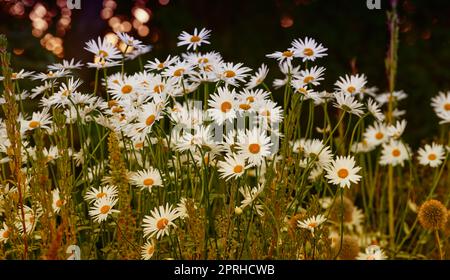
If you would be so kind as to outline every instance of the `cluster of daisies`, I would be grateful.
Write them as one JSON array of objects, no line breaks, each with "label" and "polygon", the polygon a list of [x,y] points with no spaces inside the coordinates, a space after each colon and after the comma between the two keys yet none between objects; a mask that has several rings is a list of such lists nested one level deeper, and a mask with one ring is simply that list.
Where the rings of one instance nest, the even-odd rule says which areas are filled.
[{"label": "cluster of daisies", "polygon": [[[378,93],[376,87],[367,87],[367,76],[360,74],[343,76],[338,79],[332,92],[318,89],[326,71],[325,67],[296,65],[296,61],[310,64],[327,55],[326,48],[311,38],[294,40],[288,49],[267,55],[277,61],[282,77],[273,81],[273,88],[287,87],[302,102],[309,102],[318,107],[331,104],[339,114],[340,120],[335,127],[329,121],[328,126],[316,128],[322,139],[311,137],[294,139],[285,137],[285,132],[291,128],[282,125],[288,115],[289,105],[279,106],[265,81],[269,68],[264,63],[255,71],[239,63],[226,62],[218,52],[200,52],[199,47],[209,43],[210,31],[205,29],[195,30],[192,35],[184,31],[179,37],[178,46],[186,46],[189,53],[148,61],[140,72],[132,74],[121,71],[107,75],[107,71],[150,51],[151,47],[125,33],[116,33],[120,43],[116,46],[103,38],[87,41],[85,50],[93,54],[93,60],[86,65],[97,70],[94,92],[81,93],[82,81],[75,77],[74,71],[83,67],[83,63],[72,60],[50,65],[47,73],[38,73],[22,70],[11,75],[14,82],[29,78],[43,82],[30,91],[20,91],[16,97],[21,109],[25,100],[39,98],[40,110],[29,114],[22,111],[18,118],[23,148],[23,167],[28,183],[31,179],[26,164],[36,159],[36,149],[31,138],[36,129],[50,135],[56,133],[52,112],[56,109],[62,110],[68,125],[94,125],[102,131],[114,131],[121,138],[119,142],[134,170],[128,170],[126,181],[136,190],[146,194],[164,191],[177,175],[176,169],[186,165],[217,170],[221,181],[242,182],[238,189],[241,199],[234,211],[237,216],[249,209],[261,217],[266,214],[261,201],[268,184],[266,175],[277,164],[287,159],[283,155],[292,154],[310,182],[325,182],[345,189],[360,182],[363,175],[354,155],[380,150],[379,165],[402,166],[413,157],[412,149],[401,139],[407,124],[403,119],[391,125],[385,120],[384,108],[392,97],[398,102],[407,97],[406,92]],[[119,188],[113,185],[107,171],[106,160],[91,161],[89,151],[97,150],[98,146],[88,135],[79,149],[70,149],[69,154],[75,166],[83,168],[83,178],[90,187],[83,190],[83,196],[93,222],[101,224],[118,214]],[[156,242],[175,231],[179,220],[188,218],[186,202],[194,198],[180,197],[178,201],[154,206],[141,220],[142,234],[146,241],[142,248],[142,258],[151,259],[156,249]],[[340,156],[334,149],[332,135],[345,116],[354,116],[358,120],[371,117],[372,122],[361,134],[361,138],[353,139],[348,153]],[[336,225],[339,221],[332,221],[328,212],[332,212],[332,198],[322,198],[323,213],[299,220],[296,227],[306,230],[314,239],[324,224]],[[431,142],[417,151],[418,163],[432,167],[439,167],[448,156],[448,146]],[[432,105],[442,124],[450,122],[450,93],[441,93],[432,100]],[[169,151],[168,169],[157,168],[146,152],[157,144]],[[26,234],[32,234],[42,214],[43,209],[24,206]],[[10,142],[7,136],[5,120],[0,119],[0,164],[7,164]],[[355,206],[346,225],[349,229],[362,235],[363,212]],[[57,216],[72,197],[64,196],[56,186],[52,192],[52,206]],[[379,247],[365,243],[366,250],[358,255],[357,259],[383,259],[387,257]],[[55,144],[50,144],[43,152],[49,166],[62,155]],[[0,216],[2,212],[1,201],[9,193],[16,193],[18,188],[5,184],[0,195]],[[4,223],[0,230],[0,242],[8,243],[9,227]],[[393,118],[400,119],[406,112],[396,109],[392,112]],[[18,215],[15,225],[23,235],[23,223]],[[279,152],[285,141],[290,152]],[[31,199],[26,187],[24,198]],[[102,94],[100,83],[106,91]]]}]

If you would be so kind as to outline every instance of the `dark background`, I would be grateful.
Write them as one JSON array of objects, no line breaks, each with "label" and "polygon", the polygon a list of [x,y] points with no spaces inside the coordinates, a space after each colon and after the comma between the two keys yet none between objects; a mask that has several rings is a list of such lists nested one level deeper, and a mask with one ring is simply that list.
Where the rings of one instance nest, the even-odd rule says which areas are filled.
[{"label": "dark background", "polygon": [[[323,84],[324,88],[330,90],[338,77],[352,71],[351,62],[355,58],[357,71],[368,76],[370,86],[376,86],[385,92],[387,84],[384,63],[388,42],[388,34],[386,22],[386,11],[389,7],[389,1],[382,1],[382,10],[369,10],[366,6],[366,0],[347,0],[343,1],[321,0],[233,0],[223,1],[201,0],[172,0],[165,5],[155,1],[138,1],[153,12],[148,24],[151,33],[144,38],[135,36],[154,47],[153,51],[143,57],[148,60],[154,57],[164,58],[168,54],[180,53],[185,49],[176,47],[177,37],[183,29],[190,32],[196,27],[205,27],[212,30],[211,44],[202,50],[218,50],[228,61],[241,62],[256,69],[263,62],[271,67],[269,82],[281,75],[275,70],[276,62],[264,56],[269,53],[287,48],[293,39],[311,36],[328,48],[328,57],[318,60],[318,64],[327,68],[326,79]],[[401,103],[400,108],[407,110],[409,140],[415,145],[420,144],[420,139],[432,137],[438,130],[438,120],[430,106],[430,98],[440,91],[450,90],[450,2],[443,0],[398,0],[398,10],[400,21],[400,41],[398,75],[396,89],[402,89],[409,94],[409,98]],[[43,71],[46,65],[60,60],[40,45],[38,38],[32,36],[30,19],[26,16],[11,16],[7,11],[13,1],[0,0],[0,33],[6,33],[12,47],[24,49],[23,55],[14,55],[13,64],[15,69],[23,68]],[[106,21],[101,19],[102,0],[81,0],[81,10],[72,10],[72,21],[69,29],[64,36],[64,58],[69,59],[73,57],[86,62],[93,58],[83,48],[86,41],[111,31]],[[131,10],[137,1],[116,1],[118,5],[115,13],[131,19]],[[81,76],[86,82],[93,79],[93,71],[83,70]],[[49,9],[56,8],[55,1],[43,1]],[[47,32],[54,33],[55,27],[51,23]],[[134,61],[133,67],[138,67]]]}]

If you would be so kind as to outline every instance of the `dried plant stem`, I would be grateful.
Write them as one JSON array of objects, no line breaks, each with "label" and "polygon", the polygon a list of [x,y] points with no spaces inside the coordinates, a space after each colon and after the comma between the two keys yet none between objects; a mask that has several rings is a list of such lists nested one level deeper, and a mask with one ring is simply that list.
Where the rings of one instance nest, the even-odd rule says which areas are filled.
[{"label": "dried plant stem", "polygon": [[435,230],[434,232],[436,244],[437,248],[438,248],[440,260],[441,260],[445,259],[443,257],[443,253],[442,251],[440,239],[438,230]]}]

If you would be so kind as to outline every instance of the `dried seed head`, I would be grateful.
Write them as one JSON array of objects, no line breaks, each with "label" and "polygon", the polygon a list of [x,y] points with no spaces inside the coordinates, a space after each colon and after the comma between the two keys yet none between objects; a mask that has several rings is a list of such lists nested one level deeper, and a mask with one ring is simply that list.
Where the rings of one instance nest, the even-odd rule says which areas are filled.
[{"label": "dried seed head", "polygon": [[[348,223],[352,221],[353,215],[354,204],[353,203],[349,198],[345,197],[343,199],[343,205],[344,209],[343,210],[343,214],[344,222]],[[330,216],[332,220],[336,221],[340,221],[341,213],[341,200],[340,198],[336,198],[336,199],[333,206],[330,211]]]},{"label": "dried seed head", "polygon": [[[342,243],[342,248],[340,253],[339,254],[339,258],[342,260],[354,260],[357,256],[360,251],[359,242],[357,238],[353,236],[345,235],[344,235]],[[335,248],[335,250],[339,250],[339,249],[340,237]]]},{"label": "dried seed head", "polygon": [[418,216],[420,224],[426,229],[435,230],[444,228],[447,222],[448,215],[446,207],[439,201],[432,199],[422,204],[419,210]]}]

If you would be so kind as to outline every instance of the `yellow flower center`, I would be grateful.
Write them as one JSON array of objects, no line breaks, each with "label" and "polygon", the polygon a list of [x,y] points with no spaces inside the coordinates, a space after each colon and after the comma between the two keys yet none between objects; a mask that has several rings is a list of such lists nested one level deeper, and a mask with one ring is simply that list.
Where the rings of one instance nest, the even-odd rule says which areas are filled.
[{"label": "yellow flower center", "polygon": [[308,92],[306,89],[307,88],[302,87],[297,90],[297,91],[301,93],[306,95]]},{"label": "yellow flower center", "polygon": [[144,147],[144,143],[142,142],[138,143],[137,143],[133,146],[137,149],[140,149]]},{"label": "yellow flower center", "polygon": [[230,102],[226,101],[222,103],[221,106],[221,111],[225,113],[226,113],[231,110],[232,106],[232,104]]},{"label": "yellow flower center", "polygon": [[375,134],[375,138],[378,140],[381,140],[384,136],[384,134],[380,132],[378,132]]},{"label": "yellow flower center", "polygon": [[224,70],[224,76],[227,78],[232,78],[236,76],[236,73],[234,71],[230,70],[226,70],[225,72]]},{"label": "yellow flower center", "polygon": [[247,102],[251,103],[255,101],[255,98],[253,96],[249,96],[246,98]]},{"label": "yellow flower center", "polygon": [[242,165],[237,165],[233,168],[233,172],[236,173],[241,173],[243,170],[244,169]]},{"label": "yellow flower center", "polygon": [[266,117],[270,117],[270,115],[271,115],[269,110],[265,110],[261,112],[261,115]]},{"label": "yellow flower center", "polygon": [[111,208],[109,205],[105,205],[100,208],[100,213],[103,214],[107,214]]},{"label": "yellow flower center", "polygon": [[203,58],[199,58],[198,61],[199,64],[204,64],[209,62],[208,58],[204,57]]},{"label": "yellow flower center", "polygon": [[286,51],[285,51],[281,54],[285,57],[292,57],[293,56],[293,52],[288,50]]},{"label": "yellow flower center", "polygon": [[395,149],[392,151],[392,155],[395,157],[399,157],[401,153],[399,149]]},{"label": "yellow flower center", "polygon": [[240,104],[239,107],[240,109],[244,110],[248,110],[252,107],[251,106],[250,104],[242,103],[244,104]]},{"label": "yellow flower center", "polygon": [[152,114],[151,116],[150,114],[149,118],[148,116],[145,122],[147,126],[149,126],[153,124],[155,122],[156,116]]},{"label": "yellow flower center", "polygon": [[168,224],[169,223],[168,219],[164,218],[162,218],[157,221],[156,226],[158,230],[164,230]]},{"label": "yellow flower center", "polygon": [[175,70],[173,75],[177,77],[181,77],[185,71],[185,70],[184,68],[180,68],[176,70]]},{"label": "yellow flower center", "polygon": [[444,108],[446,111],[450,111],[450,103],[446,103],[444,106]]},{"label": "yellow flower center", "polygon": [[347,89],[348,92],[350,93],[354,93],[356,90],[356,88],[352,86],[349,86]]},{"label": "yellow flower center", "polygon": [[120,106],[115,106],[114,108],[113,106],[112,112],[115,113],[120,113],[124,111],[124,109]]},{"label": "yellow flower center", "polygon": [[159,63],[157,66],[157,68],[162,69],[164,68],[164,63]]},{"label": "yellow flower center", "polygon": [[164,89],[164,85],[162,84],[158,84],[160,85],[156,85],[153,90],[154,90],[154,92],[158,94],[162,93]]},{"label": "yellow flower center", "polygon": [[65,201],[60,199],[58,200],[57,200],[55,204],[57,205],[55,206],[59,208],[63,206],[64,202]]},{"label": "yellow flower center", "polygon": [[428,159],[432,161],[437,159],[437,158],[436,154],[432,153],[431,152],[428,156]]},{"label": "yellow flower center", "polygon": [[10,233],[10,232],[11,231],[7,230],[3,232],[2,237],[5,238],[5,239],[9,237]]},{"label": "yellow flower center", "polygon": [[153,255],[155,250],[154,246],[149,246],[147,250],[147,254],[149,255]]},{"label": "yellow flower center", "polygon": [[101,198],[105,197],[107,194],[105,192],[101,192],[96,195],[96,197],[100,199]]},{"label": "yellow flower center", "polygon": [[121,90],[122,93],[125,94],[129,94],[133,89],[134,88],[130,85],[124,85]]},{"label": "yellow flower center", "polygon": [[100,50],[98,54],[99,54],[100,57],[104,57],[105,58],[109,56],[109,55],[106,51],[102,50]]},{"label": "yellow flower center", "polygon": [[199,36],[195,35],[193,35],[192,37],[191,35],[190,41],[193,43],[199,42],[201,39]]},{"label": "yellow flower center", "polygon": [[303,81],[304,81],[305,84],[307,84],[314,80],[314,77],[312,76],[306,76]]},{"label": "yellow flower center", "polygon": [[38,127],[40,126],[40,122],[38,121],[32,120],[34,121],[30,121],[29,126],[29,127],[33,129]]},{"label": "yellow flower center", "polygon": [[308,227],[313,228],[317,227],[317,223],[316,222],[312,222],[308,224]]},{"label": "yellow flower center", "polygon": [[310,48],[305,48],[303,52],[304,55],[307,56],[312,56],[314,55],[314,51]]},{"label": "yellow flower center", "polygon": [[17,72],[16,74],[15,72],[11,74],[11,78],[13,79],[17,78]]},{"label": "yellow flower center", "polygon": [[260,145],[256,143],[251,144],[249,146],[249,150],[252,154],[256,154],[260,152]]},{"label": "yellow flower center", "polygon": [[347,177],[349,174],[348,170],[344,168],[340,169],[337,173],[338,177],[342,179],[348,178]]},{"label": "yellow flower center", "polygon": [[152,178],[148,178],[144,180],[143,183],[145,186],[152,186],[154,184],[154,180]]}]

